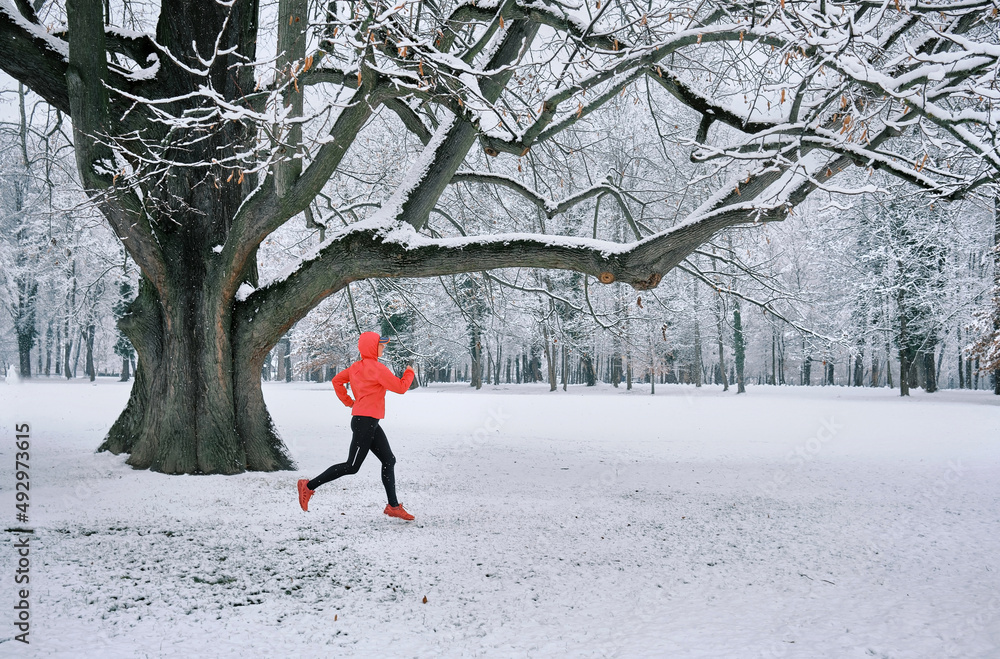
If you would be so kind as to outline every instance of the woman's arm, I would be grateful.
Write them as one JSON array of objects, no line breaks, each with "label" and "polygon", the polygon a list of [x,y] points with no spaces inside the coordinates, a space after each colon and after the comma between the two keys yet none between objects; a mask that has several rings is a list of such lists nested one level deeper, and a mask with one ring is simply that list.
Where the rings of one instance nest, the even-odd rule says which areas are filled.
[{"label": "woman's arm", "polygon": [[339,399],[349,408],[353,407],[355,401],[348,393],[346,389],[345,384],[349,382],[349,369],[345,369],[336,374],[332,380],[332,384]]},{"label": "woman's arm", "polygon": [[405,393],[409,388],[413,381],[415,374],[411,366],[407,366],[402,378],[397,378],[386,365],[379,363],[378,376],[379,384],[383,386],[386,390],[401,394]]}]

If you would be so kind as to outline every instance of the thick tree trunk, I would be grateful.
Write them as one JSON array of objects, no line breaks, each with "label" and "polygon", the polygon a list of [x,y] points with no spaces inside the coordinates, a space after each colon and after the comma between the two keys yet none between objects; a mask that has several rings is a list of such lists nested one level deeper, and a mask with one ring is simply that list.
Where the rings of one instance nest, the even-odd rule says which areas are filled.
[{"label": "thick tree trunk", "polygon": [[151,382],[150,394],[158,403],[147,408],[143,431],[132,451],[129,463],[136,467],[171,473],[237,473],[245,468],[235,431],[235,415],[232,386],[231,352],[228,331],[206,312],[202,302],[182,293],[179,297],[190,298],[169,302],[161,314],[162,357],[157,365],[150,364],[147,376]]},{"label": "thick tree trunk", "polygon": [[99,450],[131,454],[126,462],[134,467],[167,473],[237,473],[247,470],[289,469],[294,466],[276,433],[262,396],[260,374],[266,350],[256,354],[232,348],[231,304],[222,304],[212,282],[203,280],[202,287],[187,286],[176,290],[176,298],[164,304],[144,279],[140,293],[118,325],[139,354],[139,364],[129,402]]},{"label": "thick tree trunk", "polygon": [[246,469],[254,471],[294,470],[295,465],[278,434],[265,403],[261,387],[260,371],[267,351],[257,354],[250,353],[246,346],[238,346],[235,352],[233,380],[234,402],[237,434],[244,452]]}]

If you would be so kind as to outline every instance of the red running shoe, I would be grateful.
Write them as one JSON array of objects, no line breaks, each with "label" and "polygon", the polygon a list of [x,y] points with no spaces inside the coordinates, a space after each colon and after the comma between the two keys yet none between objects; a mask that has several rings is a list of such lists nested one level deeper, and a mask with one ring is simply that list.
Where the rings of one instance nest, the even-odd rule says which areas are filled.
[{"label": "red running shoe", "polygon": [[306,479],[300,479],[297,484],[299,504],[304,511],[308,512],[308,504],[309,500],[315,491],[308,488],[307,484],[310,480]]},{"label": "red running shoe", "polygon": [[409,521],[414,519],[414,516],[409,513],[403,508],[402,503],[394,507],[387,504],[386,508],[384,509],[384,513],[389,516],[398,518]]}]

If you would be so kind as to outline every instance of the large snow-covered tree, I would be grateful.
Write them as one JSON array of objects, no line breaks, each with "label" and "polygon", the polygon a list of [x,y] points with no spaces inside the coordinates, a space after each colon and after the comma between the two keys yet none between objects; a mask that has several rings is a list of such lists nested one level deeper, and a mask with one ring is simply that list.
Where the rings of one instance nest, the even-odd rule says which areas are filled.
[{"label": "large snow-covered tree", "polygon": [[[157,5],[92,1],[0,0],[0,67],[72,119],[77,165],[83,186],[142,272],[138,295],[120,324],[139,354],[140,366],[129,403],[102,448],[130,454],[129,465],[170,473],[221,473],[289,468],[292,463],[270,420],[259,384],[265,356],[288,329],[330,294],[362,279],[446,275],[510,267],[556,268],[647,290],[713,235],[732,225],[781,220],[804,198],[851,165],[881,169],[942,197],[957,197],[995,183],[1000,167],[996,147],[997,6],[988,0],[953,2],[703,2],[696,8],[679,2],[487,0],[331,1],[279,0],[276,9],[253,0],[163,0]],[[541,151],[641,81],[673,96],[699,125],[689,137],[694,157],[717,168],[718,192],[671,227],[637,222],[612,177],[565,198],[555,198],[516,177],[472,166],[484,153],[502,160]],[[366,125],[389,112],[421,148],[398,156],[403,172],[386,198],[329,217],[350,218],[290,273],[258,282],[258,250],[267,237],[298,215],[315,224],[314,202],[330,185],[351,185],[338,177],[349,151],[363,150]],[[632,234],[629,242],[583,237],[539,234],[447,235],[428,228],[450,186],[459,182],[487,186],[524,198],[549,217],[596,197],[624,218]]]}]

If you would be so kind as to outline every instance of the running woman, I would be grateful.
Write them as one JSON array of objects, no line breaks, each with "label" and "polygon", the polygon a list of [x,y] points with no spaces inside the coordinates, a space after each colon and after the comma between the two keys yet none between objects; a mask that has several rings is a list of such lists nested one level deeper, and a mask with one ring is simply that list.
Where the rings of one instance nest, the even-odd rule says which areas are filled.
[{"label": "running woman", "polygon": [[[361,359],[336,375],[332,381],[336,394],[344,404],[353,409],[351,427],[353,434],[347,461],[332,466],[312,480],[302,479],[298,480],[298,495],[301,508],[307,512],[309,500],[319,486],[348,474],[357,474],[369,450],[381,461],[381,476],[388,500],[384,514],[406,520],[414,519],[396,499],[394,476],[395,458],[379,422],[384,416],[386,390],[401,394],[407,391],[415,377],[412,367],[407,366],[402,378],[398,378],[379,360],[389,340],[374,332],[365,332],[359,337],[358,346]],[[355,398],[351,398],[344,385],[349,382]]]}]

